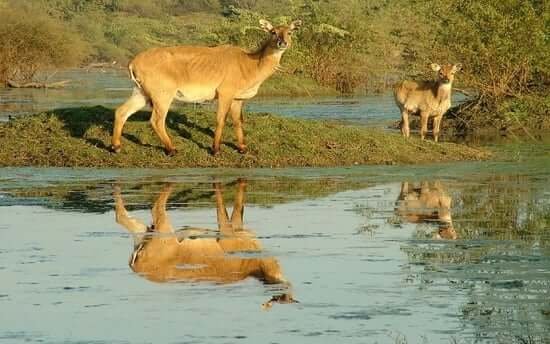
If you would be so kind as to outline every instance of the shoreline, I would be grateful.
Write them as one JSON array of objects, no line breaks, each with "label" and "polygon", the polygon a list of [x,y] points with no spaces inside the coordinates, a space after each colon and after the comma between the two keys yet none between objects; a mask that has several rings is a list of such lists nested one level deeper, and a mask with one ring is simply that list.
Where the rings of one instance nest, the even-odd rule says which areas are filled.
[{"label": "shoreline", "polygon": [[160,143],[149,124],[149,113],[141,112],[131,117],[125,127],[122,151],[116,155],[108,151],[113,119],[113,110],[100,106],[59,109],[33,115],[17,117],[8,122],[0,123],[0,167],[82,167],[105,168],[175,168],[194,167],[198,168],[217,167],[231,168],[338,167],[373,165],[417,164],[458,161],[476,161],[490,159],[491,153],[487,149],[452,143],[435,143],[430,140],[423,141],[415,137],[405,139],[399,134],[371,128],[343,124],[325,120],[298,119],[279,116],[268,113],[247,113],[244,126],[249,152],[241,156],[235,149],[233,128],[229,124],[224,131],[221,155],[214,157],[210,155],[214,123],[213,113],[202,111],[188,111],[184,114],[173,112],[168,115],[167,130],[178,150],[176,157],[166,157]]}]

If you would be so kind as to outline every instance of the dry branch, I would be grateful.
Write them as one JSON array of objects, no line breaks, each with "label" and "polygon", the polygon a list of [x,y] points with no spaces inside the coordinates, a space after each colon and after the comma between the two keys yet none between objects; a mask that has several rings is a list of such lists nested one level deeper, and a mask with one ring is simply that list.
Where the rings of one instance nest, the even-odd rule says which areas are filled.
[{"label": "dry branch", "polygon": [[11,88],[46,88],[44,89],[51,88],[62,88],[66,86],[70,81],[71,80],[66,80],[50,83],[31,82],[27,83],[19,83],[12,80],[7,80],[7,86]]},{"label": "dry branch", "polygon": [[98,68],[99,69],[112,68],[116,67],[117,63],[117,61],[112,61],[114,62],[103,62],[91,63],[84,67],[83,68],[88,72],[92,69]]}]

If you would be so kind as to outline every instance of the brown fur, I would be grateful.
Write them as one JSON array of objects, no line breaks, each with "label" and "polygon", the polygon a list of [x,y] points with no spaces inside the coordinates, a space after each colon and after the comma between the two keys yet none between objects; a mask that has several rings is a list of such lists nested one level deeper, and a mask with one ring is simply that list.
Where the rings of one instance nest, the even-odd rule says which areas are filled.
[{"label": "brown fur", "polygon": [[[252,258],[240,257],[235,253],[244,252],[253,252],[260,253],[262,249],[260,243],[251,232],[243,228],[244,201],[246,182],[240,179],[238,185],[231,217],[229,217],[223,199],[222,188],[219,183],[214,183],[218,229],[214,236],[210,230],[202,228],[189,228],[175,232],[166,211],[167,201],[173,189],[173,184],[165,184],[152,209],[153,224],[149,227],[129,216],[118,188],[114,191],[116,221],[136,236],[136,241],[129,265],[133,271],[154,282],[168,282],[172,281],[187,282],[198,282],[205,281],[217,283],[233,283],[252,277],[269,284],[280,283],[289,288],[290,284],[284,279],[280,266],[274,257],[262,257]],[[291,293],[285,293],[282,300],[293,299]]]},{"label": "brown fur", "polygon": [[214,47],[184,46],[156,48],[145,51],[137,55],[129,65],[130,75],[136,86],[131,97],[116,110],[112,142],[113,151],[118,152],[122,146],[120,140],[124,124],[129,117],[150,102],[153,108],[151,122],[153,128],[161,140],[168,154],[175,154],[175,149],[166,131],[165,122],[167,113],[173,100],[176,99],[187,102],[200,102],[217,99],[218,103],[216,127],[213,146],[213,154],[219,153],[222,133],[227,114],[231,113],[238,143],[240,153],[246,152],[241,114],[243,102],[255,96],[261,84],[275,72],[279,65],[282,54],[291,46],[291,34],[299,28],[301,21],[296,21],[288,26],[273,27],[269,22],[261,19],[260,24],[265,31],[270,33],[270,37],[257,51],[247,52],[238,47],[227,45]]},{"label": "brown fur", "polygon": [[461,64],[451,65],[449,64],[442,67],[436,64],[431,64],[432,70],[438,72],[438,77],[436,81],[411,81],[407,80],[399,82],[394,88],[394,95],[396,103],[402,114],[401,131],[404,137],[409,137],[410,132],[409,125],[409,115],[419,115],[421,118],[421,138],[424,139],[427,131],[427,124],[429,116],[434,118],[433,130],[434,140],[438,142],[441,121],[443,116],[451,106],[451,101],[452,83],[454,79],[454,74],[461,69]]},{"label": "brown fur", "polygon": [[457,234],[453,227],[451,215],[451,209],[452,199],[445,193],[441,184],[437,181],[431,185],[426,182],[422,182],[420,187],[410,187],[408,182],[402,182],[401,191],[396,204],[396,212],[398,216],[411,223],[438,223],[438,233],[434,234],[434,238],[456,240]]},{"label": "brown fur", "polygon": [[[166,211],[166,205],[173,188],[171,184],[166,184],[152,208],[153,222],[151,227],[136,223],[127,213],[119,192],[115,192],[116,221],[131,232],[139,235],[139,242],[130,263],[131,269],[148,279],[157,282],[176,281],[210,281],[222,283],[232,283],[252,276],[270,283],[284,282],[279,265],[274,258],[241,258],[237,256],[228,256],[228,254],[240,252],[261,252],[261,245],[250,231],[243,229],[242,219],[244,207],[245,182],[241,182],[238,187],[233,213],[230,219],[225,207],[220,183],[214,184],[216,200],[217,218],[219,235],[208,236],[209,230],[202,228],[187,228],[176,233],[173,228]],[[182,269],[181,266],[190,266]]]}]

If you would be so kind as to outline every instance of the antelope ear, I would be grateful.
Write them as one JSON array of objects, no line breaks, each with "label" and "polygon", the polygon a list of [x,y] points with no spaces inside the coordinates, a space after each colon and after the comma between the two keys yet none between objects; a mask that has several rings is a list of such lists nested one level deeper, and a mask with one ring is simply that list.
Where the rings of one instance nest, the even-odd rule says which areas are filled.
[{"label": "antelope ear", "polygon": [[290,30],[294,31],[298,30],[301,26],[302,25],[302,21],[300,20],[295,20],[297,21],[293,21],[290,25],[290,27],[289,25]]},{"label": "antelope ear", "polygon": [[273,29],[273,25],[268,21],[264,19],[261,19],[259,20],[260,26],[264,31],[269,32]]},{"label": "antelope ear", "polygon": [[440,65],[435,63],[431,63],[430,65],[432,70],[436,72],[440,70],[441,68],[441,66]]},{"label": "antelope ear", "polygon": [[453,65],[453,71],[455,72],[463,70],[461,69],[463,68],[461,63],[456,63],[458,64]]}]

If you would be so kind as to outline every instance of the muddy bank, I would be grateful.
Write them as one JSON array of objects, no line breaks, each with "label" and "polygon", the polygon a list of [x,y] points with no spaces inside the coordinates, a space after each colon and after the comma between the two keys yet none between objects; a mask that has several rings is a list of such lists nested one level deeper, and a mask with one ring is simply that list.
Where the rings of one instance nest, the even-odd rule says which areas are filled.
[{"label": "muddy bank", "polygon": [[535,140],[539,140],[550,132],[550,96],[526,96],[518,99],[512,98],[498,101],[493,101],[481,99],[472,99],[450,109],[446,116],[448,120],[447,127],[448,134],[457,137],[469,136],[474,137],[526,137]]},{"label": "muddy bank", "polygon": [[249,152],[243,156],[237,152],[233,130],[229,122],[224,132],[221,155],[214,157],[210,155],[214,124],[214,114],[207,112],[170,113],[167,120],[168,131],[178,151],[175,157],[166,157],[158,139],[149,124],[149,112],[135,114],[127,123],[124,129],[122,153],[114,154],[108,150],[112,130],[113,110],[102,107],[81,107],[56,110],[31,116],[22,117],[0,124],[0,166],[103,167],[138,167],[161,168],[196,167],[271,167],[346,166],[368,164],[410,164],[451,161],[488,159],[490,153],[481,149],[450,143],[421,142],[418,138],[404,139],[398,134],[322,121],[291,119],[264,113],[245,115],[245,131]]}]

